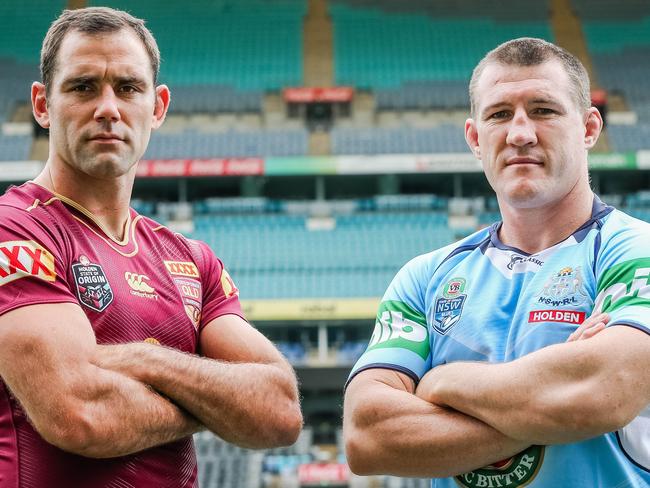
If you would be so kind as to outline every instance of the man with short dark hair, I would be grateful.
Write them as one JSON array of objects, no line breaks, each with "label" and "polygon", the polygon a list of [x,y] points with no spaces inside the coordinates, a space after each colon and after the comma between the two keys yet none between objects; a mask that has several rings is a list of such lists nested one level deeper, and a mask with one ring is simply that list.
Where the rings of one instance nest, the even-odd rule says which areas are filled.
[{"label": "man with short dark hair", "polygon": [[272,344],[243,319],[236,288],[221,262],[205,244],[185,238],[128,208],[138,160],[145,150],[152,130],[163,124],[171,96],[166,85],[156,85],[159,58],[157,44],[142,22],[123,12],[103,7],[64,12],[47,33],[42,54],[43,82],[32,85],[33,114],[40,125],[50,130],[49,156],[43,172],[32,182],[8,190],[0,199],[0,477],[2,488],[197,487],[197,469],[191,434],[208,428],[225,440],[245,447],[262,448],[294,443],[302,424],[294,371]]},{"label": "man with short dark hair", "polygon": [[383,298],[369,347],[353,369],[345,392],[344,433],[348,459],[353,472],[433,477],[433,487],[647,487],[650,483],[650,264],[650,226],[604,204],[590,191],[586,153],[594,146],[602,128],[601,115],[588,103],[589,87],[586,71],[576,58],[544,40],[524,38],[507,42],[489,53],[475,70],[470,86],[472,116],[465,124],[466,139],[497,195],[503,220],[452,245],[413,259],[399,271]]}]

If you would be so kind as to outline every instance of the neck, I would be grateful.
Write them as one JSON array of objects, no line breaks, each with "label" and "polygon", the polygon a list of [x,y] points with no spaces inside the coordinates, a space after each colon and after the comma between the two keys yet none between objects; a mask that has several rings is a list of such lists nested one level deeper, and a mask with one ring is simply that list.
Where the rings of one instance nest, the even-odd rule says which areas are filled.
[{"label": "neck", "polygon": [[566,239],[591,217],[593,201],[593,194],[588,185],[583,185],[583,187],[576,189],[559,202],[554,202],[542,207],[532,208],[515,208],[503,203],[499,198],[499,204],[504,222],[499,233],[500,240],[506,245],[520,249],[525,252],[533,254],[548,248]]},{"label": "neck", "polygon": [[129,219],[129,203],[135,175],[135,167],[125,175],[118,177],[102,179],[91,176],[74,169],[65,164],[55,164],[49,159],[42,172],[35,178],[34,182],[57,194],[67,197],[91,212],[97,224],[114,239],[123,241]]}]

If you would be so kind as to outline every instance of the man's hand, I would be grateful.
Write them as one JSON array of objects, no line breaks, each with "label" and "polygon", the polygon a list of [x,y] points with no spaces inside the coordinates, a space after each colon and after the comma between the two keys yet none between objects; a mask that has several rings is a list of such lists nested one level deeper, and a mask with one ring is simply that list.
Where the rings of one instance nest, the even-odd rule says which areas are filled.
[{"label": "man's hand", "polygon": [[579,340],[589,339],[605,329],[610,319],[609,315],[605,313],[600,313],[591,316],[584,321],[569,337],[566,342],[571,342]]}]

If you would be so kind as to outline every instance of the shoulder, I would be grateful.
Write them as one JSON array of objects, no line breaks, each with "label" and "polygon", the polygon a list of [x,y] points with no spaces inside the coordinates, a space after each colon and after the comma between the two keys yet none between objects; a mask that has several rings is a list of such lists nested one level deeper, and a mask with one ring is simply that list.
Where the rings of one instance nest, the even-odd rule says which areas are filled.
[{"label": "shoulder", "polygon": [[189,270],[188,265],[193,265],[197,268],[191,273],[195,278],[208,279],[217,271],[217,278],[220,277],[224,266],[221,261],[207,243],[186,236],[148,217],[139,215],[145,232],[155,235],[154,239],[159,242],[163,241],[168,249],[174,249],[177,257],[176,261],[166,261],[166,266],[174,268],[180,267]]},{"label": "shoulder", "polygon": [[650,253],[650,249],[647,244],[650,243],[650,224],[635,218],[619,210],[615,209],[603,219],[601,231],[601,244],[600,255],[608,255],[613,254],[626,255],[630,257],[647,257]]},{"label": "shoulder", "polygon": [[55,205],[44,205],[48,199],[46,195],[42,195],[43,199],[24,190],[24,186],[10,188],[4,195],[0,196],[0,242],[25,240],[30,241],[34,240],[53,251],[62,246],[67,239],[66,234],[66,227],[63,223],[59,213],[54,209]]}]

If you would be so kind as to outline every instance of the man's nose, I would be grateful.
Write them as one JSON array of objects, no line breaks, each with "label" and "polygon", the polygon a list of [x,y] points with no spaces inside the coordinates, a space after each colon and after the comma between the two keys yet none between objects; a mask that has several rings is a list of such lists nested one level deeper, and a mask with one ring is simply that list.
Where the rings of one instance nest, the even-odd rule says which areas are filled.
[{"label": "man's nose", "polygon": [[531,120],[525,110],[519,109],[515,113],[510,122],[506,142],[509,144],[516,146],[536,145],[537,141],[535,122]]},{"label": "man's nose", "polygon": [[104,85],[101,90],[98,101],[95,113],[95,119],[98,121],[106,121],[115,122],[119,121],[121,117],[118,105],[118,99],[113,89],[110,85]]}]

